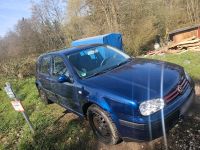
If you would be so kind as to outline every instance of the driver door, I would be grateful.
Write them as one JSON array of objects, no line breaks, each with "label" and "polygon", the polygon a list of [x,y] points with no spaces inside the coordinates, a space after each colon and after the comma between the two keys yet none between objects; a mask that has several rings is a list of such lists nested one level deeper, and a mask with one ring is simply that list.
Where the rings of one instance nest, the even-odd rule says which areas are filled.
[{"label": "driver door", "polygon": [[65,108],[69,108],[73,110],[78,111],[79,106],[79,102],[77,100],[76,102],[75,95],[76,94],[75,91],[76,91],[74,86],[73,82],[68,82],[60,83],[58,82],[58,78],[62,75],[69,77],[69,73],[66,65],[63,58],[60,56],[54,56],[53,59],[52,71],[52,75],[51,88],[55,95],[55,100],[56,98],[57,103],[65,107]]}]

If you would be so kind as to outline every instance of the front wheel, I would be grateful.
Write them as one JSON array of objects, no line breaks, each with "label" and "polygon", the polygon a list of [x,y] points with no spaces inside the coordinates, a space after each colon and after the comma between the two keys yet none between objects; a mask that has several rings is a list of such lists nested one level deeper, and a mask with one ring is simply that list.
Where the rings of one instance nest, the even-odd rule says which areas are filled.
[{"label": "front wheel", "polygon": [[92,104],[88,109],[87,114],[89,121],[89,123],[96,137],[101,141],[106,144],[110,144],[113,145],[118,143],[120,139],[117,129],[114,123],[108,113],[106,112],[96,105]]}]

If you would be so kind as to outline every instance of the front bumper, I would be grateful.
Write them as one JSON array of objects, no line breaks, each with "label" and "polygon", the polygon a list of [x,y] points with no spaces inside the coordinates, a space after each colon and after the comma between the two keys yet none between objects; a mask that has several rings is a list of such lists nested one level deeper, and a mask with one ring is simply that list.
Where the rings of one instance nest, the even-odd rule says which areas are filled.
[{"label": "front bumper", "polygon": [[[140,124],[127,121],[121,119],[119,120],[120,126],[120,133],[122,138],[126,141],[149,141],[162,136],[163,134],[161,116],[161,111],[160,113],[160,119],[156,121],[151,122],[146,124]],[[189,106],[189,105],[194,98],[195,95],[194,90],[195,89],[192,89],[187,97],[183,98],[179,101],[184,102],[175,109],[172,109],[172,111],[165,116],[165,130],[168,131],[178,122],[180,117],[185,114]],[[168,108],[171,109],[170,107]]]}]

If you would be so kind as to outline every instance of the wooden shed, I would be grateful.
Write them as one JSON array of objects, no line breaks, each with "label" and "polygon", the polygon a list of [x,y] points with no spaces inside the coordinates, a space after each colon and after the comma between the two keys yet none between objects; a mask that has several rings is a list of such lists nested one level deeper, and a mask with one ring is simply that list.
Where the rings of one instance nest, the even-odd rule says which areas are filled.
[{"label": "wooden shed", "polygon": [[175,42],[173,43],[178,43],[184,40],[185,39],[192,37],[195,37],[193,36],[200,38],[200,24],[198,25],[196,25],[192,26],[179,29],[173,31],[169,33],[169,40]]}]

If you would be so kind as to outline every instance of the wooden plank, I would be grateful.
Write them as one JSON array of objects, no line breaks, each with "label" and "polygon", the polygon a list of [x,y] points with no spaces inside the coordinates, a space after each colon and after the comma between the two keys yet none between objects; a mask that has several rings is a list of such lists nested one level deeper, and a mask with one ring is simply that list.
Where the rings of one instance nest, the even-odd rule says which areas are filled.
[{"label": "wooden plank", "polygon": [[200,46],[200,42],[196,43],[190,44],[186,44],[178,46],[178,48],[184,48],[191,47],[195,47]]}]

